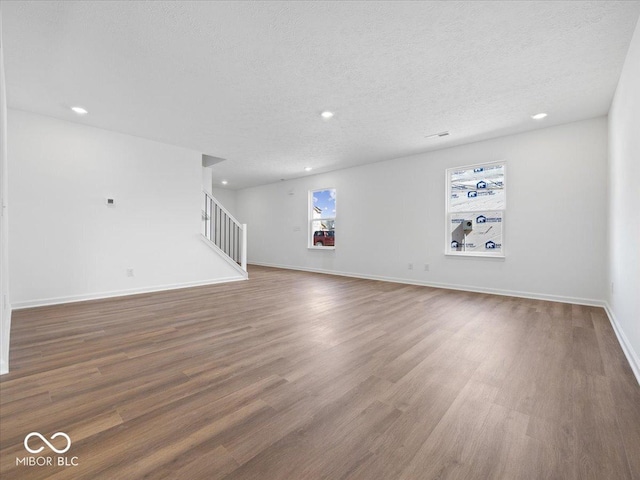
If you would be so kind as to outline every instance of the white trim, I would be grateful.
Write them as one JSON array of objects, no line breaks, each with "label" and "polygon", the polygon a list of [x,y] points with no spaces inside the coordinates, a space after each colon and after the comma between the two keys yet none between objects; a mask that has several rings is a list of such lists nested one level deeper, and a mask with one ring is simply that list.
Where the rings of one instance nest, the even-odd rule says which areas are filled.
[{"label": "white trim", "polygon": [[469,253],[461,252],[449,253],[445,252],[444,254],[445,256],[462,257],[474,257],[493,258],[504,259],[507,257],[503,254],[496,254],[477,252],[467,252]]},{"label": "white trim", "polygon": [[489,288],[482,288],[473,286],[427,282],[417,280],[373,275],[357,273],[334,271],[310,268],[306,268],[284,265],[259,262],[249,262],[253,265],[285,269],[309,272],[340,276],[405,284],[469,292],[490,294],[513,297],[541,300],[590,306],[604,307],[606,303],[602,300],[588,299],[577,297],[570,297],[539,293],[535,293]]},{"label": "white trim", "polygon": [[[248,274],[246,270],[242,268],[242,266],[237,263],[227,254],[221,249],[213,242],[207,238],[204,234],[201,234],[200,237],[203,242],[221,256],[226,262],[237,270],[240,275],[242,275],[246,279],[248,278]],[[244,252],[245,247],[243,245],[243,251],[244,259],[246,259],[246,252]],[[246,260],[243,259],[245,267],[246,267]],[[244,244],[246,246],[246,238]]]},{"label": "white trim", "polygon": [[240,267],[243,272],[245,277],[248,278],[247,265],[247,224],[242,224],[242,238],[241,259],[241,263]]},{"label": "white trim", "polygon": [[[456,166],[448,168],[446,169],[449,170],[464,170],[473,168],[490,166],[497,165],[506,164],[506,160],[494,160],[492,161],[474,164],[470,164],[461,166]],[[505,180],[505,185],[506,183],[506,178]]]},{"label": "white trim", "polygon": [[[506,258],[505,245],[505,221],[507,205],[507,198],[506,191],[508,183],[507,178],[507,160],[497,160],[493,161],[470,165],[453,167],[445,169],[445,255],[454,255],[464,257],[490,256],[500,258]],[[504,208],[496,210],[485,210],[488,211],[502,212],[502,232],[501,236],[502,244],[501,251],[497,254],[484,254],[484,252],[472,252],[466,253],[465,251],[455,252],[451,252],[451,215],[455,214],[474,213],[478,213],[475,211],[451,212],[451,171],[474,169],[479,167],[496,166],[503,165],[503,174],[504,178],[503,182],[505,194],[504,197]]]},{"label": "white trim", "polygon": [[625,334],[615,316],[615,315],[608,302],[605,302],[604,308],[606,312],[619,343],[639,384],[640,384],[640,359]]},{"label": "white trim", "polygon": [[[9,373],[10,347],[11,326],[13,306],[7,301],[4,305],[6,312],[2,312],[5,316],[2,321],[6,322],[6,329],[0,320],[0,328],[5,329],[0,334],[0,342],[4,342],[0,347],[0,376]],[[6,334],[8,338],[4,338]],[[6,351],[4,347],[6,344]]]},{"label": "white trim", "polygon": [[28,308],[47,306],[69,303],[73,303],[94,300],[113,298],[132,295],[157,292],[187,288],[225,283],[246,280],[246,278],[230,277],[218,279],[157,286],[98,293],[77,295],[19,302],[12,304],[13,310],[18,310]]},{"label": "white trim", "polygon": [[[313,232],[314,234],[313,222],[326,220],[334,222],[334,233],[335,231],[335,226],[337,211],[337,187],[328,187],[324,188],[314,189],[308,191],[308,220],[307,243],[307,249],[333,249],[336,247],[316,247],[313,243]],[[316,192],[328,191],[326,190],[334,190],[335,194],[334,199],[334,215],[329,217],[312,218],[313,216],[314,201],[313,200],[315,191]]]},{"label": "white trim", "polygon": [[6,83],[4,55],[4,47],[2,27],[2,14],[0,10],[0,265],[0,375],[8,373],[10,357],[9,358],[11,323],[10,284],[9,279],[10,275],[8,266],[9,254],[9,229],[8,218],[9,202],[8,159],[7,140],[8,136],[7,127],[7,106]]}]

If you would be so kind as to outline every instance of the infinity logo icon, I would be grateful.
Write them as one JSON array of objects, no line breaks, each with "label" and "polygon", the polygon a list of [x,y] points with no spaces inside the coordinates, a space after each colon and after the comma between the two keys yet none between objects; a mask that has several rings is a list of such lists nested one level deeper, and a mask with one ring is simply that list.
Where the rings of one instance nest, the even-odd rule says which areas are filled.
[{"label": "infinity logo icon", "polygon": [[31,432],[25,437],[24,442],[24,446],[26,450],[33,454],[39,453],[46,447],[42,446],[37,449],[33,449],[29,447],[28,442],[31,437],[38,437],[53,451],[58,454],[62,454],[67,452],[70,448],[71,444],[71,439],[66,433],[60,432],[55,433],[51,436],[51,440],[61,436],[67,440],[67,445],[64,449],[60,450],[50,443],[43,435],[38,432]]}]

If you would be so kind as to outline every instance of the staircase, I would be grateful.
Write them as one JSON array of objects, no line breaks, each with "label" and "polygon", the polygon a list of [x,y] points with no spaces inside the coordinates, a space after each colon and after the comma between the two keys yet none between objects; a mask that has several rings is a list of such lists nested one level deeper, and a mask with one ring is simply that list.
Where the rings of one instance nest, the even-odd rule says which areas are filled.
[{"label": "staircase", "polygon": [[203,190],[204,200],[204,207],[202,211],[203,227],[203,236],[209,245],[220,253],[223,257],[246,277],[247,275],[247,266],[246,262],[247,256],[247,225],[239,222],[211,195],[207,192]]}]

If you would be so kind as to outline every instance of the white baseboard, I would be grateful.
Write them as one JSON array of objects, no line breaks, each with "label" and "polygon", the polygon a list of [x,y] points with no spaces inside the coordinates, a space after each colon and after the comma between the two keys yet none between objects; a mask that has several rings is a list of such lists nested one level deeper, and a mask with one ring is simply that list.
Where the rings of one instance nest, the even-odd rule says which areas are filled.
[{"label": "white baseboard", "polygon": [[229,277],[212,280],[191,282],[140,288],[106,292],[52,298],[18,302],[12,303],[12,309],[17,310],[29,308],[56,305],[61,304],[119,297],[124,296],[156,292],[186,288],[247,280],[247,277]]},{"label": "white baseboard", "polygon": [[608,302],[606,302],[604,307],[613,329],[620,345],[622,349],[639,384],[640,384],[640,359],[637,353],[632,346],[618,322],[615,315]]},{"label": "white baseboard", "polygon": [[2,359],[0,359],[0,375],[3,375],[8,373],[9,371],[7,363]]},{"label": "white baseboard", "polygon": [[562,296],[547,294],[488,288],[455,284],[449,284],[429,282],[417,280],[373,275],[308,268],[259,262],[251,262],[252,265],[286,269],[316,273],[388,282],[454,290],[478,293],[482,293],[513,297],[532,299],[592,306],[605,307],[605,302],[601,300]]}]

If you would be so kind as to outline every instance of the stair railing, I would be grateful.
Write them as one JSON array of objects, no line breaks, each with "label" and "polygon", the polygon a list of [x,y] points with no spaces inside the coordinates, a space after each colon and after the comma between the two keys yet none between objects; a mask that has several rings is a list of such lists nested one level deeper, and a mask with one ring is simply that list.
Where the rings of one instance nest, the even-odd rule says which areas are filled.
[{"label": "stair railing", "polygon": [[246,260],[247,258],[247,225],[239,223],[213,196],[203,191],[204,197],[203,219],[204,229],[203,235],[246,272],[247,268]]}]

